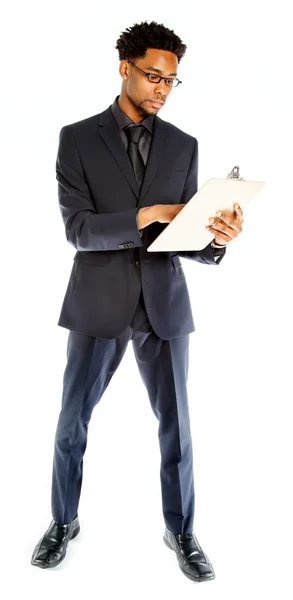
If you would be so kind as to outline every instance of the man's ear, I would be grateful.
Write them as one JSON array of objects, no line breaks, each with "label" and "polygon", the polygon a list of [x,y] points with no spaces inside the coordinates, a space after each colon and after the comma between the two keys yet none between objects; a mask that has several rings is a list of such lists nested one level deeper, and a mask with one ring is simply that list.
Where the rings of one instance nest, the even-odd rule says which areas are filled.
[{"label": "man's ear", "polygon": [[120,62],[119,69],[120,74],[123,79],[127,79],[129,75],[128,68],[128,64],[126,60],[124,60]]}]

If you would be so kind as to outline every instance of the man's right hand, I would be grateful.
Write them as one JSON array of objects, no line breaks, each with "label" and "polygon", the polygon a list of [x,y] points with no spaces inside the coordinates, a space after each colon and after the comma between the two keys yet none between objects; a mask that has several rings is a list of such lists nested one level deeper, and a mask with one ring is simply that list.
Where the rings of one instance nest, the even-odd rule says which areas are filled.
[{"label": "man's right hand", "polygon": [[155,205],[156,209],[157,221],[161,223],[170,223],[177,215],[180,211],[184,208],[185,204],[175,204],[177,205],[171,204],[172,205],[157,204],[159,205]]},{"label": "man's right hand", "polygon": [[152,206],[141,208],[138,212],[137,220],[138,224],[138,229],[142,229],[155,222],[166,223],[170,223],[180,211],[184,208],[185,204],[158,204]]}]

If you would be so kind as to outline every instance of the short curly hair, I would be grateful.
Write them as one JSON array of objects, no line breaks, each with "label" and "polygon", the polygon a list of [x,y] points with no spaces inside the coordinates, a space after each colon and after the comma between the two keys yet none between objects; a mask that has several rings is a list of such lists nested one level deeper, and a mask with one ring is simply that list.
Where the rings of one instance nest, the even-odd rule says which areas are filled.
[{"label": "short curly hair", "polygon": [[122,32],[116,43],[116,48],[119,53],[119,60],[133,60],[144,57],[148,48],[160,49],[174,53],[177,57],[179,63],[185,54],[187,46],[183,44],[181,39],[171,30],[162,25],[153,21],[149,23],[142,22],[126,29],[126,31]]}]

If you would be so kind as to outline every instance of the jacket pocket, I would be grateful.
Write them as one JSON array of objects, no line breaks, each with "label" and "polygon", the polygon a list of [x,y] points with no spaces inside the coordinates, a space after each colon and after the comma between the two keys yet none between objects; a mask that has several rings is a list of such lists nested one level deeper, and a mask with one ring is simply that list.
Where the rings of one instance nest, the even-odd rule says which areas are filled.
[{"label": "jacket pocket", "polygon": [[110,258],[108,253],[105,251],[78,251],[75,255],[73,260],[79,263],[79,262],[91,264],[101,266],[106,266],[109,262]]}]

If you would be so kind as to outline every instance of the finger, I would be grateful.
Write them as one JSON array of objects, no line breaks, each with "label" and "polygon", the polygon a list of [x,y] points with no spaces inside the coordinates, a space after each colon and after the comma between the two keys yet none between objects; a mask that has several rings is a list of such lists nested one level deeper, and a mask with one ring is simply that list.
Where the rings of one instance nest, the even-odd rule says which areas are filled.
[{"label": "finger", "polygon": [[238,233],[240,233],[242,229],[241,228],[242,223],[240,219],[239,221],[237,216],[235,219],[235,215],[232,215],[226,212],[218,211],[216,214],[215,223],[221,223],[221,222],[235,230]]},{"label": "finger", "polygon": [[210,221],[209,226],[210,226],[218,232],[228,235],[232,239],[237,236],[240,231],[241,231],[241,227],[240,225],[234,226],[233,227],[229,225],[225,222],[220,219],[210,219]]},{"label": "finger", "polygon": [[243,218],[244,218],[242,209],[238,203],[235,203],[234,205],[234,209],[238,219],[242,222],[243,222]]},{"label": "finger", "polygon": [[207,226],[206,228],[209,232],[213,234],[214,238],[217,238],[217,242],[220,244],[225,244],[231,241],[232,241],[233,238],[232,238],[228,235],[215,229],[212,228],[214,227]]}]

